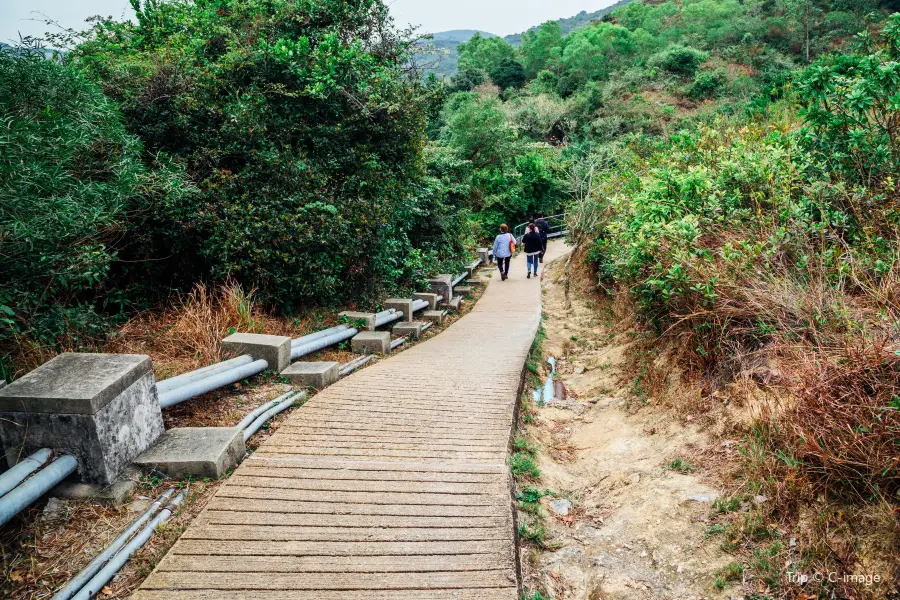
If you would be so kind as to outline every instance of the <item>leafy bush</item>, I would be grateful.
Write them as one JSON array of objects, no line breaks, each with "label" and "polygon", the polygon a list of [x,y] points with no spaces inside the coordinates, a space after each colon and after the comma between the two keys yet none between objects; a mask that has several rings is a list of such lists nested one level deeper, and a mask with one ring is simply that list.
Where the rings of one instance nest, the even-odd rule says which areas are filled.
[{"label": "leafy bush", "polygon": [[[190,187],[184,185],[177,172],[163,166],[154,178],[143,167],[140,142],[127,133],[115,105],[104,97],[100,90],[71,69],[46,60],[42,53],[0,51],[0,114],[5,115],[0,137],[0,286],[0,376],[9,378],[11,354],[18,367],[37,361],[44,347],[50,352],[58,346],[75,349],[102,338],[116,317],[136,299],[118,286],[124,273],[116,261],[124,249],[141,243],[135,231],[148,210],[189,196]],[[33,361],[27,353],[37,353]]]},{"label": "leafy bush", "polygon": [[490,73],[491,80],[499,87],[504,90],[510,88],[520,88],[526,83],[526,76],[524,68],[519,61],[512,59],[503,59]]},{"label": "leafy bush", "polygon": [[92,38],[74,51],[74,61],[120,103],[129,128],[143,140],[150,153],[168,152],[183,160],[202,193],[173,208],[190,280],[232,277],[247,288],[257,288],[260,299],[289,310],[300,304],[330,303],[373,290],[376,285],[408,286],[426,270],[435,253],[414,246],[409,236],[417,224],[396,224],[399,218],[417,218],[431,201],[418,195],[423,166],[425,92],[419,82],[406,79],[403,72],[411,42],[393,32],[386,5],[377,1],[344,4],[285,0],[224,1],[216,4],[135,2],[137,23],[100,22]]},{"label": "leafy bush", "polygon": [[698,73],[688,91],[688,95],[692,98],[697,99],[705,99],[713,97],[717,95],[721,88],[727,81],[727,76],[723,70],[718,70],[711,72],[704,72]]},{"label": "leafy bush", "polygon": [[692,76],[708,58],[709,54],[703,51],[690,47],[679,45],[674,45],[661,52],[651,57],[648,62],[648,66],[655,68],[660,68],[672,73],[687,76]]}]

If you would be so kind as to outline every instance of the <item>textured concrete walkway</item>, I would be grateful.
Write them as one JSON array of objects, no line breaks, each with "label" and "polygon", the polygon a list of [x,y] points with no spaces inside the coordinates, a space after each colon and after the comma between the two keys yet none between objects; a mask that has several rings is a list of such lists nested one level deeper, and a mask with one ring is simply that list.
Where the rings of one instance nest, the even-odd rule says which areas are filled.
[{"label": "textured concrete walkway", "polygon": [[[518,597],[513,516],[506,459],[522,369],[540,320],[540,282],[525,279],[524,256],[513,261],[512,278],[504,283],[496,275],[473,311],[436,337],[327,388],[298,410],[239,468],[151,574],[134,597],[139,600],[313,599],[318,600],[514,600]],[[547,259],[566,252],[561,242],[554,244]]]}]

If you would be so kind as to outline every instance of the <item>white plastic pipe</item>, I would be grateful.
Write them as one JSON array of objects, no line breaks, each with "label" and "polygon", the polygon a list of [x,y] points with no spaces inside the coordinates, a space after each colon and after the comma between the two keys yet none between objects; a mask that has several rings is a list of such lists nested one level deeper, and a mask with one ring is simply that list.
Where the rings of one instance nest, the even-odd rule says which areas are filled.
[{"label": "white plastic pipe", "polygon": [[285,394],[257,408],[242,419],[236,427],[238,429],[244,429],[254,422],[256,418],[277,404],[281,403],[289,397],[295,394],[293,389]]},{"label": "white plastic pipe", "polygon": [[70,600],[121,548],[134,534],[138,529],[152,517],[169,498],[174,492],[174,488],[162,494],[135,522],[124,531],[98,555],[80,572],[53,596],[51,600]]},{"label": "white plastic pipe", "polygon": [[292,347],[306,344],[320,338],[349,329],[348,325],[344,324],[300,337],[292,340],[291,345]]},{"label": "white plastic pipe", "polygon": [[427,330],[435,324],[432,322],[428,322],[423,326],[421,331],[423,332]]},{"label": "white plastic pipe", "polygon": [[162,510],[95,575],[90,580],[73,598],[77,600],[88,600],[97,596],[105,585],[109,582],[135,552],[141,548],[152,536],[158,526],[167,521],[184,499],[185,493],[183,490]]},{"label": "white plastic pipe", "polygon": [[314,340],[305,344],[292,347],[291,352],[291,361],[306,355],[351,338],[360,332],[355,328],[349,328]]},{"label": "white plastic pipe", "polygon": [[454,287],[459,284],[462,280],[467,278],[468,277],[468,273],[464,273],[460,275],[457,278],[452,281],[452,286]]},{"label": "white plastic pipe", "polygon": [[49,449],[44,448],[38,451],[24,459],[11,468],[0,476],[0,498],[17,486],[30,475],[44,465],[50,457],[53,452]]},{"label": "white plastic pipe", "polygon": [[394,309],[390,309],[390,310],[379,313],[376,316],[375,322],[375,326],[378,327],[391,323],[400,319],[403,317],[403,313],[399,312]]},{"label": "white plastic pipe", "polygon": [[268,420],[292,406],[296,400],[306,397],[306,392],[300,392],[271,408],[261,415],[250,425],[244,430],[243,435],[245,442],[249,440]]},{"label": "white plastic pipe", "polygon": [[375,357],[371,355],[365,355],[356,358],[340,366],[339,373],[341,377],[345,376],[353,372],[369,362]]},{"label": "white plastic pipe", "polygon": [[258,360],[193,382],[160,395],[159,400],[161,408],[166,408],[224,386],[257,374],[268,368],[268,363],[264,360]]},{"label": "white plastic pipe", "polygon": [[157,383],[157,391],[159,395],[192,382],[200,380],[215,374],[241,366],[252,363],[254,359],[249,354],[238,357],[174,377]]},{"label": "white plastic pipe", "polygon": [[77,469],[77,462],[74,457],[66,455],[56,459],[46,467],[16,487],[0,499],[0,525],[3,525]]},{"label": "white plastic pipe", "polygon": [[412,312],[417,312],[427,307],[431,304],[426,300],[414,300],[412,304]]},{"label": "white plastic pipe", "polygon": [[403,338],[399,338],[391,342],[390,347],[392,350],[407,342],[408,338],[404,337]]}]

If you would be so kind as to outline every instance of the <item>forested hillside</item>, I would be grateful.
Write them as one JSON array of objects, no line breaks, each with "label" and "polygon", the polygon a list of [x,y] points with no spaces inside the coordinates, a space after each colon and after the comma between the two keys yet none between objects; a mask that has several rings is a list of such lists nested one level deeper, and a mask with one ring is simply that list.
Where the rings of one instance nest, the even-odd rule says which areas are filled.
[{"label": "forested hillside", "polygon": [[[565,141],[545,161],[565,177],[572,239],[605,295],[629,306],[642,331],[632,350],[633,392],[646,400],[670,403],[693,419],[699,415],[739,438],[743,462],[733,471],[734,496],[719,505],[729,521],[714,532],[740,559],[727,577],[736,577],[760,597],[796,597],[799,588],[789,584],[791,572],[842,569],[900,578],[900,453],[900,296],[898,173],[900,122],[900,17],[893,2],[685,1],[630,3],[604,21],[566,34],[554,22],[526,35],[518,49],[499,39],[474,38],[460,47],[460,69],[443,112],[438,147],[458,146],[463,115],[478,112],[477,145],[466,150],[480,188],[505,215],[518,209],[518,197],[496,186],[499,173],[522,173],[536,142]],[[802,590],[816,597],[885,597],[857,582],[837,581]],[[758,496],[768,500],[752,511],[739,510]],[[666,396],[664,389],[688,384],[678,396]],[[494,164],[477,169],[484,156],[495,156]]]}]

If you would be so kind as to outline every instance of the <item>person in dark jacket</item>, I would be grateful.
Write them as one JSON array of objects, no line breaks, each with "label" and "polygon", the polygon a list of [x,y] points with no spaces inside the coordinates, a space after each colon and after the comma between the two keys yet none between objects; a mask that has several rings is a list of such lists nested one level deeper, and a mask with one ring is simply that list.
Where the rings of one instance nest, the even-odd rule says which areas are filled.
[{"label": "person in dark jacket", "polygon": [[546,252],[550,227],[548,223],[544,218],[544,213],[539,213],[534,223],[536,226],[542,241],[542,246],[539,258],[539,262],[543,263],[544,256]]},{"label": "person in dark jacket", "polygon": [[528,223],[526,232],[523,238],[524,251],[527,258],[528,277],[530,280],[532,273],[532,266],[535,278],[538,274],[538,265],[544,243],[535,223]]}]

